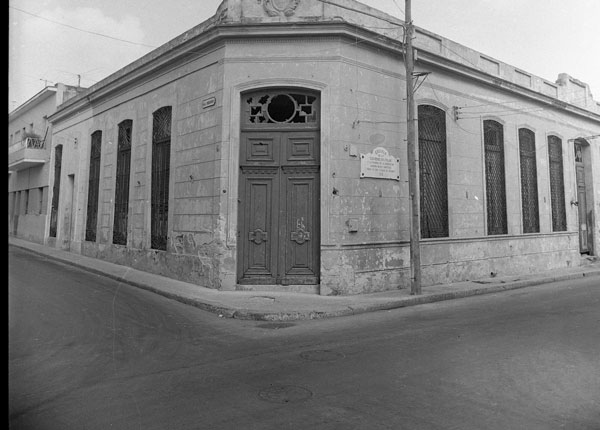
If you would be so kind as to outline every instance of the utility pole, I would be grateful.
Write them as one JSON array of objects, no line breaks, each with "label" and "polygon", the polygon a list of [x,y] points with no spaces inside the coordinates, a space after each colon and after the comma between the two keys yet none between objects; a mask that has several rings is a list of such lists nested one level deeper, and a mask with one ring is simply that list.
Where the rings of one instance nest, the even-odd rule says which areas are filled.
[{"label": "utility pole", "polygon": [[411,14],[411,0],[405,0],[405,31],[406,37],[405,50],[407,110],[407,155],[409,178],[409,191],[411,204],[410,217],[410,253],[411,275],[411,295],[421,295],[421,269],[420,246],[420,205],[419,180],[418,170],[419,166],[418,157],[418,142],[416,138],[416,125],[414,95],[414,57],[412,41],[414,36],[414,29]]}]

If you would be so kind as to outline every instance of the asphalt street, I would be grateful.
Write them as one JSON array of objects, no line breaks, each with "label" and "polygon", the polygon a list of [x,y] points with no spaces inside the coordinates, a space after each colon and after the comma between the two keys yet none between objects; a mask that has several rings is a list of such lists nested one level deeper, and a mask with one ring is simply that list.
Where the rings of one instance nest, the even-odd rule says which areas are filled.
[{"label": "asphalt street", "polygon": [[326,320],[274,322],[227,319],[140,289],[11,247],[9,251],[9,425],[11,429],[393,429],[455,429],[600,430],[600,289],[598,278],[585,278],[487,295]]}]

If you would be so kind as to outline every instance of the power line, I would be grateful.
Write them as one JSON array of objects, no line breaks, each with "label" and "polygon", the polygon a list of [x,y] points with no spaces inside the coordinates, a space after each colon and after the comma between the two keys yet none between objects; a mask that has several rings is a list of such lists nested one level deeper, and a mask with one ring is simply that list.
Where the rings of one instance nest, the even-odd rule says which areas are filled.
[{"label": "power line", "polygon": [[393,2],[402,14],[402,15],[406,15],[405,14],[404,8],[403,10],[399,5],[396,0],[392,0]]},{"label": "power line", "polygon": [[17,8],[13,6],[8,7],[21,12],[52,23],[70,28],[79,31],[90,34],[107,38],[118,41],[140,46],[151,48],[156,48],[156,46],[149,45],[141,43],[134,42],[99,33],[86,30],[56,21],[52,20],[30,12]]}]

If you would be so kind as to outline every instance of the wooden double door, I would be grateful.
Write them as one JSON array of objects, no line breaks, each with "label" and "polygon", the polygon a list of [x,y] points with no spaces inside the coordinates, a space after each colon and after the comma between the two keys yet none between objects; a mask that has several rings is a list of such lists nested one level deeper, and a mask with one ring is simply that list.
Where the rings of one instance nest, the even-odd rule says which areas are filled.
[{"label": "wooden double door", "polygon": [[240,165],[238,239],[238,283],[257,285],[315,285],[319,283],[320,257],[320,236],[319,135],[318,130],[273,130],[242,131],[240,143]]}]

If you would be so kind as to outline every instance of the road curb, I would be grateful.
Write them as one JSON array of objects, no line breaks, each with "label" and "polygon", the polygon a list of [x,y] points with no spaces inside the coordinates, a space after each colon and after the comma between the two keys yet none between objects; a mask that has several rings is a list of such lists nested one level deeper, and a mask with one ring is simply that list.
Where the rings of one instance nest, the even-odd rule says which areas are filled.
[{"label": "road curb", "polygon": [[[236,308],[221,304],[213,304],[208,301],[190,297],[162,289],[131,279],[119,274],[112,273],[72,260],[59,256],[53,255],[22,245],[8,242],[10,245],[83,270],[121,282],[218,315],[220,317],[244,320],[267,321],[273,322],[282,321],[313,320],[355,315],[371,312],[396,309],[400,308],[487,294],[491,294],[543,284],[587,277],[593,277],[600,276],[600,268],[580,272],[538,277],[534,279],[530,279],[510,281],[492,281],[484,286],[461,290],[404,297],[377,303],[349,306],[329,311],[283,311],[279,312],[259,311]],[[123,266],[123,270],[127,273],[131,269]]]},{"label": "road curb", "polygon": [[524,288],[543,284],[587,277],[593,277],[600,276],[600,270],[595,271],[553,276],[531,280],[518,281],[485,287],[453,292],[437,293],[418,296],[412,296],[387,302],[355,307],[347,307],[349,309],[320,312],[292,312],[277,313],[242,311],[237,311],[230,317],[241,319],[264,321],[287,321],[320,319],[344,316],[358,315],[364,313],[387,310],[451,300],[501,292]]}]

